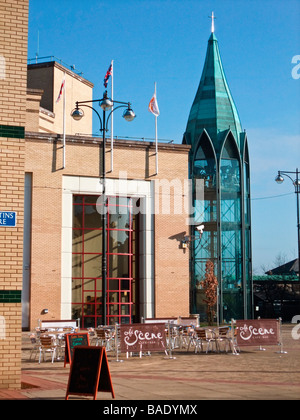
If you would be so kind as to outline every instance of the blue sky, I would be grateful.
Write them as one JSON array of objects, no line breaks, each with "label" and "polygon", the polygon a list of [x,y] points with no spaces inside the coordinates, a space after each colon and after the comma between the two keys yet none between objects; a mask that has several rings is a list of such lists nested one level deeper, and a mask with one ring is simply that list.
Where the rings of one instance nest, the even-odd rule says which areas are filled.
[{"label": "blue sky", "polygon": [[114,132],[119,136],[154,138],[155,134],[154,116],[147,109],[156,83],[160,115],[158,119],[158,137],[181,143],[190,110],[201,76],[211,25],[209,17],[213,10],[216,17],[215,30],[228,83],[238,109],[243,128],[247,131],[250,152],[251,172],[253,268],[255,274],[260,274],[263,266],[273,269],[275,257],[281,254],[288,261],[297,257],[296,197],[292,183],[288,179],[280,186],[273,182],[278,170],[293,171],[300,167],[300,68],[296,67],[300,60],[300,0],[105,0],[88,0],[84,2],[77,0],[30,0],[28,58],[35,58],[39,36],[39,57],[54,55],[83,72],[83,76],[94,83],[94,98],[103,97],[103,79],[110,62],[114,59],[114,96],[116,100],[131,102],[138,118],[129,125],[116,113],[114,119]]}]

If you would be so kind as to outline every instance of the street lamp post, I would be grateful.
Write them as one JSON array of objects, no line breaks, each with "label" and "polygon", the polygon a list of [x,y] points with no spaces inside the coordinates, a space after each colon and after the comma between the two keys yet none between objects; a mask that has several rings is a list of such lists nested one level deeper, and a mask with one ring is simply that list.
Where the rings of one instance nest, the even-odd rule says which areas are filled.
[{"label": "street lamp post", "polygon": [[[297,221],[298,243],[298,270],[299,282],[300,280],[300,216],[299,212],[300,210],[299,205],[300,183],[300,172],[297,167],[296,172],[284,171],[278,171],[278,174],[275,180],[278,184],[282,184],[284,180],[284,176],[288,177],[292,182],[295,188],[296,197],[297,205]],[[292,175],[293,177],[294,174],[297,178],[293,179]]]},{"label": "street lamp post", "polygon": [[[93,110],[98,116],[100,124],[100,132],[102,132],[102,168],[101,172],[102,186],[102,204],[103,208],[101,212],[102,220],[102,322],[106,326],[107,314],[107,255],[106,257],[107,249],[106,231],[107,219],[107,209],[106,186],[106,166],[105,159],[106,133],[108,130],[108,122],[110,117],[114,111],[120,108],[126,108],[123,114],[123,118],[127,121],[133,121],[135,115],[129,102],[122,102],[110,99],[105,91],[102,99],[86,101],[76,102],[76,108],[70,113],[74,120],[79,121],[84,115],[84,113],[80,107],[87,107]],[[89,104],[95,103],[97,101],[102,109],[102,118],[97,110]],[[114,104],[119,105],[113,109]]]}]

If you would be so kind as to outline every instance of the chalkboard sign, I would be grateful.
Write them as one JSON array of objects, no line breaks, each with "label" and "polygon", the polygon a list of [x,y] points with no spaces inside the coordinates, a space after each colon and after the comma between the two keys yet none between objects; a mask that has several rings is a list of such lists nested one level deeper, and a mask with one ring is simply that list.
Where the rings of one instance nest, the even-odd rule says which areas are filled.
[{"label": "chalkboard sign", "polygon": [[64,366],[66,366],[66,364],[71,364],[73,358],[74,348],[77,346],[88,346],[90,345],[89,340],[89,334],[87,333],[74,333],[72,334],[66,334],[65,357]]},{"label": "chalkboard sign", "polygon": [[91,346],[85,347],[83,346],[74,348],[73,360],[71,366],[67,390],[66,396],[66,400],[68,400],[70,395],[92,396],[95,401],[97,397],[97,392],[110,392],[113,399],[115,396],[111,379],[105,347]]}]

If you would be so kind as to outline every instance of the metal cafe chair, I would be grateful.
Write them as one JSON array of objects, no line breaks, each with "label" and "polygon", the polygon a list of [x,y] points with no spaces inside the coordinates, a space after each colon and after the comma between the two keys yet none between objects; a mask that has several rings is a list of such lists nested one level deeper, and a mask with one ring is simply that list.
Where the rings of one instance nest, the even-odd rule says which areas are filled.
[{"label": "metal cafe chair", "polygon": [[201,350],[199,351],[203,351],[203,344],[205,341],[208,345],[207,340],[206,333],[205,329],[195,329],[194,336],[195,352],[196,354],[199,348]]},{"label": "metal cafe chair", "polygon": [[30,352],[30,353],[29,359],[30,361],[34,353],[34,361],[39,350],[40,344],[39,345],[39,340],[37,336],[37,334],[30,334],[30,341],[32,346]]},{"label": "metal cafe chair", "polygon": [[232,342],[233,350],[233,354],[238,355],[240,351],[240,349],[237,343],[237,333],[238,333],[236,328],[233,327],[232,330]]},{"label": "metal cafe chair", "polygon": [[55,343],[55,341],[53,337],[48,335],[41,335],[40,337],[39,356],[39,364],[41,361],[43,355],[43,361],[45,361],[45,353],[51,353],[52,355],[52,364],[54,360],[55,359],[57,347]]},{"label": "metal cafe chair", "polygon": [[217,339],[218,345],[219,346],[221,342],[225,343],[225,351],[228,352],[228,348],[231,348],[233,354],[238,354],[235,336],[236,331],[231,329],[229,326],[225,326],[227,327],[219,327],[217,335]]},{"label": "metal cafe chair", "polygon": [[195,343],[195,353],[197,353],[197,350],[200,349],[203,351],[203,343],[206,343],[207,347],[206,348],[206,352],[207,354],[210,349],[212,350],[212,346],[215,342],[216,350],[218,349],[216,341],[216,338],[213,331],[209,329],[206,329],[202,328],[200,329],[195,329],[195,333],[194,337]]},{"label": "metal cafe chair", "polygon": [[229,331],[229,327],[220,327],[215,331],[216,335],[216,338],[219,350],[221,349],[220,344],[223,343],[225,344],[225,349],[226,353],[228,350],[228,346],[230,346],[230,340]]},{"label": "metal cafe chair", "polygon": [[96,335],[96,346],[100,345],[101,346],[106,346],[106,335],[104,329],[100,328],[96,328],[98,329],[95,329]]},{"label": "metal cafe chair", "polygon": [[185,348],[189,349],[191,343],[191,339],[193,335],[194,331],[194,327],[192,326],[179,326],[177,329],[177,334],[178,346],[180,349]]},{"label": "metal cafe chair", "polygon": [[219,348],[217,339],[217,335],[214,329],[209,328],[205,329],[206,333],[206,338],[208,342],[207,353],[210,347],[211,351],[213,350],[213,343],[215,346],[215,351],[218,352],[219,350]]},{"label": "metal cafe chair", "polygon": [[108,352],[111,348],[110,347],[110,341],[112,340],[112,336],[111,336],[109,331],[107,331],[103,328],[97,328],[95,329],[96,337],[96,346],[100,345],[101,346],[105,347]]}]

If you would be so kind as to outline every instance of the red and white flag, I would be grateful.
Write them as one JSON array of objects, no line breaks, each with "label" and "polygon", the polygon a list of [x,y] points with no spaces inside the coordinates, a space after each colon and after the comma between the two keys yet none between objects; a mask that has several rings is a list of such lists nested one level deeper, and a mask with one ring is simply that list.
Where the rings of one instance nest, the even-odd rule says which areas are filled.
[{"label": "red and white flag", "polygon": [[157,101],[156,94],[156,88],[155,91],[150,101],[148,108],[149,111],[157,117],[160,115],[160,114]]},{"label": "red and white flag", "polygon": [[62,95],[63,97],[63,126],[62,130],[63,134],[63,169],[65,168],[66,162],[66,88],[66,73],[64,73],[64,74],[60,89],[56,102],[57,103],[61,100]]},{"label": "red and white flag", "polygon": [[57,98],[56,102],[57,104],[60,100],[61,99],[65,84],[65,77],[64,77],[62,82],[58,97]]},{"label": "red and white flag", "polygon": [[154,93],[150,101],[148,106],[148,110],[153,114],[155,115],[155,140],[156,154],[155,152],[156,158],[156,176],[158,173],[158,143],[157,124],[157,118],[160,114],[156,96],[156,82],[155,85]]}]

